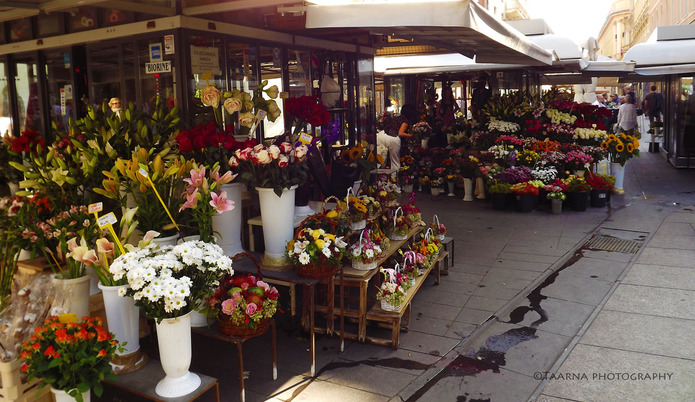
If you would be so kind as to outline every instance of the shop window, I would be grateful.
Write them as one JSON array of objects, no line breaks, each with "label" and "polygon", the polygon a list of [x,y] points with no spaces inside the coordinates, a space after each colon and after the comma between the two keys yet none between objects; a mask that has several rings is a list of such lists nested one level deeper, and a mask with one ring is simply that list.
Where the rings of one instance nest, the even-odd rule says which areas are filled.
[{"label": "shop window", "polygon": [[358,129],[359,139],[376,133],[373,123],[376,113],[374,109],[375,104],[374,95],[374,65],[372,56],[358,60],[357,66],[359,86],[358,87]]},{"label": "shop window", "polygon": [[[281,91],[284,87],[282,75],[283,58],[282,49],[278,48],[260,46],[259,51],[259,58],[260,76],[261,82],[267,80],[266,88],[276,85]],[[266,120],[264,121],[263,138],[270,138],[282,135],[285,131],[285,117],[284,112],[273,122]],[[258,85],[250,87],[252,91],[257,89]],[[270,99],[264,92],[263,98]],[[282,111],[281,101],[279,105]]]},{"label": "shop window", "polygon": [[14,77],[15,83],[19,122],[19,131],[34,130],[43,133],[41,104],[39,96],[38,75],[38,67],[35,58],[31,56],[17,56],[15,60],[15,66],[16,76]]},{"label": "shop window", "polygon": [[130,101],[137,105],[136,98],[137,94],[136,89],[136,74],[137,70],[136,65],[136,59],[135,44],[132,42],[127,42],[121,44],[122,51],[121,56],[121,60],[123,67],[120,72],[122,74],[124,86],[121,93],[121,103],[123,107],[127,106]]},{"label": "shop window", "polygon": [[[95,108],[99,108],[104,101],[108,103],[111,98],[118,97],[121,101],[122,106],[126,106],[129,99],[121,91],[121,70],[119,62],[122,59],[119,45],[114,43],[100,43],[89,48],[88,53],[88,63],[90,67],[90,101]],[[132,63],[130,74],[132,78]],[[124,68],[122,74],[127,74]]]},{"label": "shop window", "polygon": [[138,41],[138,60],[140,72],[140,86],[142,93],[142,107],[146,113],[151,113],[154,109],[154,103],[157,97],[161,97],[166,101],[168,106],[172,107],[177,104],[174,81],[174,73],[175,69],[174,54],[165,54],[163,47],[163,37],[159,37]]},{"label": "shop window", "polygon": [[30,17],[21,19],[9,22],[10,41],[14,42],[32,39],[32,26]]},{"label": "shop window", "polygon": [[[209,85],[214,86],[221,91],[225,91],[229,89],[225,81],[224,70],[224,56],[225,54],[222,39],[200,36],[192,36],[189,41],[189,63],[192,75],[189,79],[189,89],[193,94],[193,104],[191,109],[194,117],[194,125],[204,124],[217,118],[211,108],[203,105],[200,99],[201,91]],[[228,113],[223,116],[218,116],[217,119],[225,125],[232,122],[228,122]]]},{"label": "shop window", "polygon": [[134,22],[135,18],[134,12],[128,11],[124,11],[119,9],[111,8],[105,8],[101,10],[99,19],[100,23],[100,26],[111,26]]},{"label": "shop window", "polygon": [[72,62],[70,58],[70,49],[65,49],[45,51],[45,65],[47,81],[47,95],[49,107],[49,115],[52,122],[55,123],[59,131],[63,132],[67,132],[68,122],[69,118],[75,116],[74,108],[76,107],[74,92],[71,77]]},{"label": "shop window", "polygon": [[51,14],[40,14],[37,18],[37,31],[38,37],[44,37],[58,35],[63,32],[63,13],[53,13]]},{"label": "shop window", "polygon": [[97,27],[96,10],[95,8],[87,7],[79,7],[75,11],[70,13],[68,27],[70,32],[77,32],[95,28]]},{"label": "shop window", "polygon": [[6,74],[7,68],[7,63],[4,61],[0,61],[0,138],[8,134],[13,134],[12,121],[12,109],[9,94],[8,78]]},{"label": "shop window", "polygon": [[227,64],[229,81],[229,85],[228,89],[249,92],[249,84],[256,81],[256,67],[252,61],[251,54],[256,54],[255,47],[252,50],[250,45],[242,43],[227,42]]},{"label": "shop window", "polygon": [[312,95],[311,56],[309,51],[303,50],[298,50],[288,49],[288,59],[287,63],[289,72],[289,85],[290,97],[296,97],[304,95]]}]

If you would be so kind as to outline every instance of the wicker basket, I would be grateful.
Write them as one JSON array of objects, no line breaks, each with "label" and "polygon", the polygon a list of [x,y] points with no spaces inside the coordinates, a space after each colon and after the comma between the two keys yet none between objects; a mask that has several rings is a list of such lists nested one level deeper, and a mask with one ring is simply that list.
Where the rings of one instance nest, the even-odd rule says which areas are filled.
[{"label": "wicker basket", "polygon": [[300,277],[309,278],[323,278],[328,276],[333,273],[337,270],[338,266],[337,264],[319,264],[311,263],[306,265],[298,264],[300,265],[295,265],[295,269]]},{"label": "wicker basket", "polygon": [[365,263],[358,261],[353,261],[352,263],[352,267],[357,270],[368,271],[377,268],[378,264],[378,261],[374,261],[370,263]]},{"label": "wicker basket", "polygon": [[395,311],[400,309],[401,305],[396,305],[392,304],[387,301],[382,299],[380,302],[381,309],[387,311]]},{"label": "wicker basket", "polygon": [[256,328],[253,329],[246,325],[242,326],[235,324],[230,320],[219,320],[216,322],[218,331],[223,334],[235,338],[248,338],[260,335],[266,332],[270,325],[270,318],[263,318],[256,324]]}]

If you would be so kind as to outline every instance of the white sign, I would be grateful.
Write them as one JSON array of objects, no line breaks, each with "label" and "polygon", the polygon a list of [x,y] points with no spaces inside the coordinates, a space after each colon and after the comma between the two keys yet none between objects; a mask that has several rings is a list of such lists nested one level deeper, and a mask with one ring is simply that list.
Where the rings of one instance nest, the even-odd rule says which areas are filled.
[{"label": "white sign", "polygon": [[117,222],[117,219],[113,212],[111,212],[98,218],[97,223],[98,224],[100,228],[104,228]]},{"label": "white sign", "polygon": [[194,74],[202,74],[208,72],[214,75],[220,73],[219,54],[219,50],[215,47],[205,47],[191,46],[191,72]]},{"label": "white sign", "polygon": [[140,168],[138,172],[141,175],[146,178],[147,176],[148,178],[148,173],[145,169],[141,168]]},{"label": "white sign", "polygon": [[155,62],[162,61],[163,59],[162,48],[162,44],[160,43],[153,43],[149,44],[149,52],[150,62]]},{"label": "white sign", "polygon": [[99,203],[94,203],[89,205],[88,208],[88,212],[91,213],[101,212],[103,209],[103,203],[101,202],[97,202]]},{"label": "white sign", "polygon": [[165,35],[164,38],[164,53],[167,54],[173,54],[175,53],[174,40],[174,35]]},{"label": "white sign", "polygon": [[145,70],[146,74],[165,73],[170,73],[172,70],[171,65],[171,61],[162,61],[164,62],[145,63]]},{"label": "white sign", "polygon": [[64,85],[65,94],[65,98],[68,100],[72,100],[73,98],[73,91],[71,83],[66,85]]}]

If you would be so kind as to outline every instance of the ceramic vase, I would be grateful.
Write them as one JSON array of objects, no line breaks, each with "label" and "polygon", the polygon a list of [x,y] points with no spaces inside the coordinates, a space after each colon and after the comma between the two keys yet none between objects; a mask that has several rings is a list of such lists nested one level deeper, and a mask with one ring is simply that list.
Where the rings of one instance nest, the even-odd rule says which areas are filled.
[{"label": "ceramic vase", "polygon": [[284,189],[280,197],[277,196],[272,188],[256,188],[259,195],[265,250],[262,260],[263,265],[268,266],[291,266],[285,255],[285,250],[287,242],[293,238],[294,232],[294,201],[296,185],[288,189]]},{"label": "ceramic vase", "polygon": [[[82,317],[89,316],[89,301],[90,277],[86,274],[81,277],[73,279],[63,279],[54,275],[53,282],[57,293],[60,297],[54,302],[54,306],[61,307],[67,313],[72,313],[76,315],[79,321]],[[58,302],[62,298],[62,303]]]},{"label": "ceramic vase", "polygon": [[159,237],[152,239],[152,242],[156,244],[160,247],[169,246],[175,246],[177,243],[179,236],[178,234],[177,234],[165,237]]},{"label": "ceramic vase", "polygon": [[165,319],[156,325],[158,345],[162,367],[166,375],[164,379],[160,380],[154,389],[157,395],[167,398],[177,398],[191,393],[200,386],[201,380],[199,376],[189,371],[192,355],[190,317],[190,313],[178,317]]},{"label": "ceramic vase", "polygon": [[[51,391],[53,395],[56,402],[74,402],[77,400],[71,396],[65,391],[57,389],[51,387]],[[82,395],[83,402],[91,402],[91,392],[86,390]]]},{"label": "ceramic vase", "polygon": [[455,187],[455,183],[452,181],[448,181],[447,184],[448,188],[448,192],[447,196],[451,197],[455,196],[454,191]]},{"label": "ceramic vase", "polygon": [[468,178],[464,178],[464,191],[465,191],[463,200],[466,201],[474,201],[473,194],[473,183],[472,179]]},{"label": "ceramic vase", "polygon": [[226,255],[231,257],[243,251],[241,240],[242,214],[242,188],[240,183],[228,183],[221,186],[220,190],[226,192],[228,200],[234,201],[234,209],[218,214],[213,215],[212,220],[212,228],[217,243],[223,250]]},{"label": "ceramic vase", "polygon": [[624,183],[624,173],[625,167],[619,163],[610,162],[611,171],[611,175],[615,176],[616,180],[613,190],[613,194],[624,194],[623,181]]}]

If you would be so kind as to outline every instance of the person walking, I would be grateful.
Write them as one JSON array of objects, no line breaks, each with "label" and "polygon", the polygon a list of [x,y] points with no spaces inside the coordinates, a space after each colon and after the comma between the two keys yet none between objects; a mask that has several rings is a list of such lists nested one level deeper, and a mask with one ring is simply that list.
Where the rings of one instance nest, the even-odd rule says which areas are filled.
[{"label": "person walking", "polygon": [[645,103],[644,108],[647,113],[649,118],[650,124],[655,121],[661,121],[664,110],[664,98],[662,94],[657,92],[657,88],[654,84],[650,88],[650,93],[646,95],[644,102]]},{"label": "person walking", "polygon": [[417,119],[417,111],[414,105],[410,104],[406,104],[402,106],[400,115],[394,118],[385,126],[383,130],[377,133],[377,144],[386,146],[388,149],[391,169],[400,169],[400,160],[401,138],[411,138],[413,135],[407,132]]},{"label": "person walking", "polygon": [[631,95],[625,95],[625,101],[620,107],[618,111],[617,122],[617,128],[616,132],[624,132],[627,134],[632,135],[633,134],[637,124],[636,117],[636,109],[634,104],[634,100]]}]

